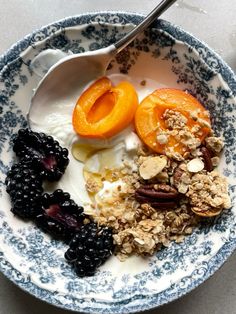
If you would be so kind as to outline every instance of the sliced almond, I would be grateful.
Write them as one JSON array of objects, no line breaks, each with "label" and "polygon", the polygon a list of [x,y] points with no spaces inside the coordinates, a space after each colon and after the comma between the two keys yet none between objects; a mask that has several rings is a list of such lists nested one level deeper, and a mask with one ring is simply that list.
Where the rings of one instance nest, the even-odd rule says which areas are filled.
[{"label": "sliced almond", "polygon": [[178,192],[184,194],[186,194],[188,190],[189,186],[188,184],[184,184],[183,182],[179,184],[177,188],[178,188]]},{"label": "sliced almond", "polygon": [[152,157],[145,159],[141,165],[140,164],[139,171],[140,175],[144,180],[148,180],[155,177],[157,175],[166,167],[167,163],[167,158],[164,156],[159,156],[157,157]]},{"label": "sliced almond", "polygon": [[199,158],[195,158],[193,159],[187,163],[187,169],[189,172],[196,173],[202,171],[204,168],[204,162]]}]

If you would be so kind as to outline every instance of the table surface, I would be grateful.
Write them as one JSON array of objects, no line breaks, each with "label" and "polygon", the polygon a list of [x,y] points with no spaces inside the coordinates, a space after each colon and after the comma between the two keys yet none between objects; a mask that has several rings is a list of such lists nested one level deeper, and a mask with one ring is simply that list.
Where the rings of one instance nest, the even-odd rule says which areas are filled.
[{"label": "table surface", "polygon": [[[0,19],[1,23],[0,32],[0,54],[27,34],[42,26],[64,17],[92,11],[106,11],[104,10],[137,12],[146,14],[159,2],[155,0],[69,0],[0,0]],[[236,0],[223,0],[219,1],[211,0],[180,0],[162,16],[171,22],[175,23],[205,42],[217,52],[231,67],[236,73],[236,22],[235,18],[236,4]],[[183,298],[157,309],[147,312],[149,314],[188,314],[231,314],[236,313],[236,254],[234,253],[220,270],[211,278],[206,282]],[[17,287],[0,274],[0,314],[37,314],[41,313],[60,314],[69,314],[70,312],[54,307],[38,300],[24,292]]]}]

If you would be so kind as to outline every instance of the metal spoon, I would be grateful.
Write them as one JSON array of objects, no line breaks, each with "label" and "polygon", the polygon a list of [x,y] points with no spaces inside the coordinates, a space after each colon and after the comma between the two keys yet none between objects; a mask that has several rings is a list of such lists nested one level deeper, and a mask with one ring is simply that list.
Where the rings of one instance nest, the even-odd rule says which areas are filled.
[{"label": "metal spoon", "polygon": [[47,106],[47,112],[49,109],[52,113],[55,105],[68,110],[72,110],[81,92],[88,83],[104,75],[108,65],[113,57],[126,47],[131,42],[135,39],[135,37],[151,24],[152,21],[158,17],[173,4],[177,0],[162,0],[157,6],[142,22],[116,43],[102,49],[68,56],[59,61],[53,66],[50,69],[40,82],[36,89],[32,98],[30,107],[27,116],[29,124],[34,124],[32,116],[37,117],[43,113],[43,106]]}]

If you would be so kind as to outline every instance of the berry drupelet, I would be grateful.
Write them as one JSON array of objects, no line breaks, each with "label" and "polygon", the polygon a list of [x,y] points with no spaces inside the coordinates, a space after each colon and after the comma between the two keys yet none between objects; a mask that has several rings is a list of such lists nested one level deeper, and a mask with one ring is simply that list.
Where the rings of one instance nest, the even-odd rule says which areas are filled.
[{"label": "berry drupelet", "polygon": [[31,162],[23,160],[21,162],[14,164],[8,173],[5,181],[6,185],[6,192],[10,195],[12,206],[11,211],[16,215],[24,219],[30,219],[34,218],[38,213],[39,215],[38,202],[43,192],[42,183],[42,179],[36,171],[31,168]]},{"label": "berry drupelet", "polygon": [[89,223],[82,226],[79,231],[71,241],[69,245],[69,249],[65,252],[65,258],[68,262],[72,264],[76,272],[79,277],[90,276],[94,274],[99,266],[103,264],[112,254],[114,250],[113,238],[112,233],[112,229],[108,227],[103,227],[99,226],[95,223]]},{"label": "berry drupelet", "polygon": [[13,149],[16,154],[19,158],[23,158],[32,162],[32,167],[38,170],[43,179],[47,179],[49,181],[56,181],[60,179],[64,172],[69,162],[68,155],[68,151],[66,148],[62,148],[57,141],[53,139],[54,138],[43,133],[34,132],[28,129],[20,129],[17,135],[13,140]]},{"label": "berry drupelet", "polygon": [[35,220],[38,227],[55,238],[60,239],[67,241],[71,240],[74,235],[80,228],[83,222],[86,217],[83,211],[83,207],[79,206],[70,198],[70,194],[62,191],[61,189],[57,189],[53,194],[44,193],[41,198],[39,211],[41,212],[36,218]]}]

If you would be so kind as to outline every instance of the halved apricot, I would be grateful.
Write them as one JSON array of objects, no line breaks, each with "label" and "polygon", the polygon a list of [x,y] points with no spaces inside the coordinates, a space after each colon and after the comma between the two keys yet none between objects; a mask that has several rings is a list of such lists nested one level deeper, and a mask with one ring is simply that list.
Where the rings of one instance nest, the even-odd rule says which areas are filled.
[{"label": "halved apricot", "polygon": [[[186,146],[180,142],[173,136],[169,136],[167,143],[161,143],[157,141],[157,135],[164,131],[164,132],[168,129],[165,123],[164,114],[168,108],[169,109],[179,112],[187,119],[186,126],[190,131],[194,126],[199,125],[200,129],[196,135],[201,141],[210,133],[210,120],[208,111],[200,104],[198,100],[191,95],[181,90],[168,88],[163,88],[155,91],[151,94],[144,98],[140,105],[139,105],[135,115],[135,124],[136,130],[139,136],[147,146],[158,153],[165,154],[167,149],[171,148],[174,151],[182,155],[187,151]],[[196,113],[198,119],[195,119],[193,113]],[[203,123],[199,123],[200,119]]]},{"label": "halved apricot", "polygon": [[133,118],[138,105],[138,97],[134,88],[130,83],[125,81],[121,82],[113,88],[111,82],[108,78],[103,77],[91,85],[79,98],[74,109],[72,121],[75,131],[82,136],[92,138],[108,138],[116,134],[129,125]]}]

